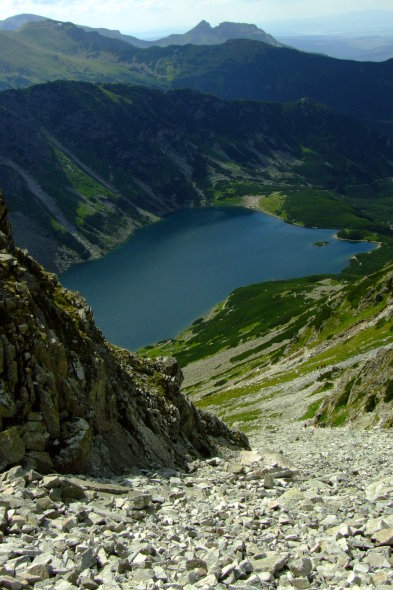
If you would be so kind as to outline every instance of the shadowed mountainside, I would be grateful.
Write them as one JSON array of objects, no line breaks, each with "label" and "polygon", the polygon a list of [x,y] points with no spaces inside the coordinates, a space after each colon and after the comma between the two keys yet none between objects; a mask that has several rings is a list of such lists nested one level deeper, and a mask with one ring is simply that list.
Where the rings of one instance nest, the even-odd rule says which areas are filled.
[{"label": "shadowed mountainside", "polygon": [[[316,187],[341,192],[346,185],[366,184],[393,174],[393,152],[388,140],[379,138],[357,123],[307,99],[284,105],[237,101],[227,102],[187,90],[164,92],[144,88],[121,85],[97,85],[74,82],[57,82],[22,90],[0,93],[0,166],[3,190],[7,192],[17,244],[26,248],[50,269],[62,270],[76,261],[99,256],[127,238],[138,226],[148,223],[153,218],[184,207],[212,203],[221,190],[228,194],[231,183],[243,183],[243,190],[260,191],[282,182],[290,186]],[[362,221],[364,204],[355,211],[345,195],[338,197],[336,205],[348,209]]]}]

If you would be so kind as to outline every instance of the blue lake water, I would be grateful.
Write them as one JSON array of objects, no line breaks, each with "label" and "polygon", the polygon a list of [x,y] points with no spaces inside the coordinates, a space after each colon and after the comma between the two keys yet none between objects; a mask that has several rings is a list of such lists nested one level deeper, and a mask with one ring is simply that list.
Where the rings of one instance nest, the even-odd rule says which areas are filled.
[{"label": "blue lake water", "polygon": [[[306,229],[284,223],[274,217],[242,209],[209,208],[185,210],[175,213],[154,224],[139,231],[126,244],[99,260],[79,265],[62,275],[61,280],[64,286],[81,292],[92,307],[97,324],[109,340],[132,350],[174,336],[238,287],[263,281],[337,272],[344,268],[355,254],[372,250],[376,245],[341,241],[334,238],[335,230]],[[317,247],[314,242],[329,241],[327,246]]]}]

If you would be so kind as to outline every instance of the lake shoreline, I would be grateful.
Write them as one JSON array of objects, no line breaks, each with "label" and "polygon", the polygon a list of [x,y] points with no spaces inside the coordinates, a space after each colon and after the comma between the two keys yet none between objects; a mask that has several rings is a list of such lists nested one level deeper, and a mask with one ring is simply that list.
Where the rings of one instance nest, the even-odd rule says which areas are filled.
[{"label": "lake shoreline", "polygon": [[[278,214],[270,212],[261,206],[260,200],[264,195],[247,195],[241,198],[242,202],[234,205],[227,204],[219,205],[211,204],[182,208],[171,212],[161,217],[151,214],[149,222],[138,227],[134,227],[131,233],[128,234],[126,238],[107,250],[103,254],[97,255],[86,260],[79,260],[71,261],[65,270],[57,272],[57,276],[61,277],[72,269],[79,266],[103,259],[114,252],[123,247],[141,231],[150,226],[161,222],[171,216],[183,211],[195,210],[218,209],[222,208],[227,209],[243,209],[252,212],[258,212],[272,217],[288,225],[306,229],[323,229],[332,230],[336,228],[322,228],[318,226],[308,227],[299,222],[288,221]],[[366,240],[352,240],[348,238],[340,238],[336,232],[334,236],[335,239],[353,243],[368,243],[377,245],[375,249],[382,248],[382,242],[373,242]],[[372,253],[372,249],[368,254]]]},{"label": "lake shoreline", "polygon": [[[261,212],[239,207],[205,207],[178,211],[140,230],[125,244],[101,259],[79,265],[62,275],[61,282],[67,287],[81,292],[93,309],[97,323],[107,338],[120,346],[134,350],[164,339],[171,338],[207,312],[239,287],[268,281],[322,274],[338,274],[349,262],[353,255],[369,249],[369,244],[358,245],[332,240],[334,230],[302,228]],[[328,248],[315,248],[315,241],[331,241]]]}]

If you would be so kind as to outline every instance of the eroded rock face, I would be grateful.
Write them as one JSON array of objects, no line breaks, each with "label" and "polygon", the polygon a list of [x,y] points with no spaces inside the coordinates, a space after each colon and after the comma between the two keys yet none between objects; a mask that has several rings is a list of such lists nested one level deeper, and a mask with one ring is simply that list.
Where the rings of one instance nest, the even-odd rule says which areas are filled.
[{"label": "eroded rock face", "polygon": [[355,367],[345,372],[338,384],[334,395],[327,397],[319,409],[316,424],[333,422],[338,416],[344,415],[347,421],[353,423],[362,428],[370,428],[376,425],[389,428],[393,426],[393,381],[392,377],[393,357],[393,350],[388,348],[379,351],[375,358],[367,359],[361,362]]},{"label": "eroded rock face", "polygon": [[[217,440],[247,447],[247,439],[239,433],[232,432],[215,417],[199,411],[180,393],[181,373],[174,358],[150,362],[108,343],[94,324],[92,312],[80,295],[62,288],[56,276],[48,273],[24,252],[14,247],[4,199],[0,196],[0,438],[0,469],[21,462],[45,472],[53,468],[62,472],[89,472],[93,473],[120,472],[133,466],[157,465],[166,466],[182,465],[191,456],[209,456],[216,451]],[[2,452],[3,440],[13,452]]]}]

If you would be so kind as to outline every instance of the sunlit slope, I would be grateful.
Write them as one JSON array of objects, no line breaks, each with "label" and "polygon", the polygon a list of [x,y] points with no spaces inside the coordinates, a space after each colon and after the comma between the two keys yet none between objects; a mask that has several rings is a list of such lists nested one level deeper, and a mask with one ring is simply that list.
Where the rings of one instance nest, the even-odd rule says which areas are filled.
[{"label": "sunlit slope", "polygon": [[[252,429],[253,419],[262,418],[266,427],[278,418],[312,420],[320,424],[337,425],[353,420],[367,426],[381,422],[388,426],[393,424],[392,390],[393,374],[393,264],[371,275],[351,282],[342,278],[319,277],[254,285],[237,290],[206,317],[196,322],[176,339],[144,350],[147,355],[176,354],[186,374],[185,389],[201,407],[213,409],[231,423],[236,423],[246,430]],[[369,387],[374,378],[374,387]]]}]

